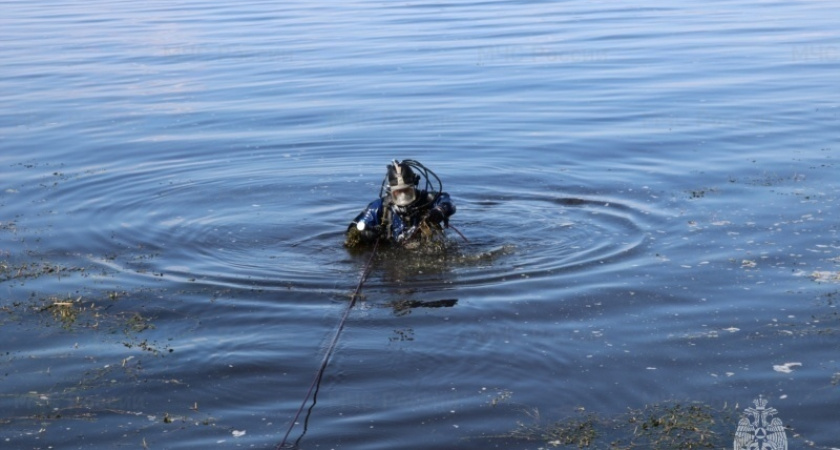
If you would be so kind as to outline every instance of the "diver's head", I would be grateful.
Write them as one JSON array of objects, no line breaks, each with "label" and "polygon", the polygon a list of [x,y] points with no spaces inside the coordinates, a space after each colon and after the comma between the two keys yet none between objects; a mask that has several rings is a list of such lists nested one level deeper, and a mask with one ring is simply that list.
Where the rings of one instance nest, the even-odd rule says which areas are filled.
[{"label": "diver's head", "polygon": [[388,191],[394,204],[398,206],[408,206],[416,200],[416,189],[419,183],[420,178],[411,168],[407,163],[394,160],[387,168]]}]

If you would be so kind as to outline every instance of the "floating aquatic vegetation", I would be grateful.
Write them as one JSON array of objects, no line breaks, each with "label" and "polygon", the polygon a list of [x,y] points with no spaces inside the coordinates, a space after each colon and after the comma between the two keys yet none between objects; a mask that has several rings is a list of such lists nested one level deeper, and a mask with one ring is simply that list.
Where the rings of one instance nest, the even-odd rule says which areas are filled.
[{"label": "floating aquatic vegetation", "polygon": [[705,197],[707,193],[719,193],[721,189],[714,187],[703,187],[705,188],[694,189],[685,191],[689,194],[689,198],[693,200],[696,199],[700,199]]},{"label": "floating aquatic vegetation", "polygon": [[654,449],[685,449],[720,448],[729,443],[730,437],[727,423],[735,423],[734,420],[720,420],[720,416],[727,414],[734,416],[735,411],[717,410],[708,405],[697,403],[685,404],[675,403],[648,406],[640,410],[631,410],[628,414],[628,423],[634,425],[633,435],[622,448],[631,448],[643,443]]},{"label": "floating aquatic vegetation", "polygon": [[81,313],[87,308],[81,304],[81,296],[74,300],[60,301],[52,298],[50,303],[42,308],[41,311],[48,311],[52,313],[52,317],[57,321],[61,323],[64,328],[69,329],[76,321],[80,313]]},{"label": "floating aquatic vegetation", "polygon": [[539,410],[534,408],[522,411],[529,419],[530,423],[518,422],[516,428],[508,434],[499,437],[530,441],[541,441],[552,447],[569,446],[580,448],[586,448],[592,446],[598,437],[598,417],[592,414],[588,414],[578,417],[573,417],[546,425],[542,424]]},{"label": "floating aquatic vegetation", "polygon": [[346,234],[345,239],[344,246],[351,249],[360,247],[362,243],[361,236],[361,232],[354,227],[349,230]]},{"label": "floating aquatic vegetation", "polygon": [[543,441],[548,445],[553,447],[570,446],[581,448],[586,448],[593,445],[598,436],[597,427],[598,417],[592,414],[587,414],[580,417],[574,417],[547,425],[540,425],[540,412],[536,409],[523,411],[534,423],[529,425],[519,421],[517,429],[511,432],[507,437],[531,441]]},{"label": "floating aquatic vegetation", "polygon": [[67,276],[73,273],[85,274],[85,268],[81,267],[61,266],[63,265],[46,262],[31,261],[20,263],[16,263],[9,261],[2,261],[0,264],[0,282],[15,280],[23,280],[32,279],[48,275],[53,275],[58,277]]},{"label": "floating aquatic vegetation", "polygon": [[[495,407],[504,403],[508,402],[513,396],[513,392],[509,390],[505,389],[496,390],[496,394],[487,402],[491,407]],[[486,388],[482,388],[482,393],[488,389]]]},{"label": "floating aquatic vegetation", "polygon": [[91,298],[82,296],[62,298],[52,296],[48,298],[29,302],[18,302],[13,305],[24,310],[32,310],[42,313],[50,313],[50,318],[54,321],[61,324],[65,330],[98,329],[104,328],[113,331],[120,330],[126,335],[132,335],[154,327],[150,317],[144,316],[137,312],[108,312],[111,305],[120,298],[129,294],[123,292],[107,292],[103,298]]},{"label": "floating aquatic vegetation", "polygon": [[686,449],[724,448],[731,443],[732,424],[737,423],[737,410],[724,405],[721,409],[695,402],[666,402],[659,404],[648,405],[640,409],[630,409],[624,413],[609,417],[586,412],[585,408],[579,407],[575,416],[545,424],[536,409],[523,411],[530,419],[529,423],[519,422],[514,430],[497,438],[544,442],[548,447],[593,448],[606,448],[625,450],[641,448],[652,449]]},{"label": "floating aquatic vegetation", "polygon": [[101,294],[69,297],[52,296],[45,298],[32,297],[24,301],[15,301],[0,307],[0,312],[7,313],[0,317],[0,325],[11,322],[22,323],[33,321],[47,327],[57,324],[66,332],[79,332],[87,330],[101,331],[111,335],[120,335],[125,338],[121,343],[127,348],[136,348],[157,355],[174,352],[169,343],[162,345],[148,339],[140,339],[141,333],[155,328],[153,322],[154,316],[136,311],[117,311],[113,306],[123,298],[131,295],[126,291],[109,291]]},{"label": "floating aquatic vegetation", "polygon": [[414,339],[414,331],[411,327],[404,330],[402,329],[394,329],[394,336],[390,337],[389,340],[390,342],[413,341]]}]

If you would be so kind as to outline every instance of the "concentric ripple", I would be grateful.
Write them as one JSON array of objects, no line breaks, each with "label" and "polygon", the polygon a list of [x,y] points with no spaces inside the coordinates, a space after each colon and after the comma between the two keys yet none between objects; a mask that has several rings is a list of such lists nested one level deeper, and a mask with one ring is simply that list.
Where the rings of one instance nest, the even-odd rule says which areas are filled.
[{"label": "concentric ripple", "polygon": [[[277,290],[284,291],[343,293],[352,288],[368,255],[348,252],[342,245],[345,224],[378,192],[378,174],[358,173],[380,167],[374,163],[362,169],[351,159],[335,159],[324,165],[321,158],[297,159],[281,153],[242,155],[233,161],[182,157],[126,167],[111,165],[69,173],[56,189],[54,203],[62,206],[66,223],[87,224],[62,229],[61,252],[85,255],[110,270],[126,274],[117,282],[146,284],[148,278],[213,288]],[[471,184],[469,179],[450,191],[458,207],[442,250],[434,252],[381,251],[367,287],[409,283],[419,289],[499,285],[518,279],[549,277],[553,280],[584,271],[589,275],[620,269],[644,243],[649,212],[629,200],[555,189],[555,194],[536,189],[508,189],[503,193]]]},{"label": "concentric ripple", "polygon": [[473,236],[468,249],[481,249],[471,258],[481,261],[493,261],[486,265],[479,265],[461,274],[462,281],[471,284],[484,284],[500,282],[513,276],[525,278],[568,274],[586,270],[606,271],[615,268],[617,264],[633,257],[633,253],[643,245],[646,236],[643,212],[625,204],[593,197],[580,197],[519,194],[497,200],[475,200],[466,204],[464,209],[470,208],[469,222],[463,226]]},{"label": "concentric ripple", "polygon": [[410,282],[413,289],[445,290],[452,287],[491,286],[505,288],[517,280],[547,278],[553,281],[584,272],[589,276],[603,275],[633,261],[646,241],[646,211],[626,204],[594,197],[550,196],[525,193],[491,200],[474,198],[460,199],[458,212],[451,221],[456,230],[448,229],[445,248],[417,251],[407,255],[405,251],[386,250],[381,252],[374,266],[374,275],[367,285],[371,289],[381,282],[390,287]]}]

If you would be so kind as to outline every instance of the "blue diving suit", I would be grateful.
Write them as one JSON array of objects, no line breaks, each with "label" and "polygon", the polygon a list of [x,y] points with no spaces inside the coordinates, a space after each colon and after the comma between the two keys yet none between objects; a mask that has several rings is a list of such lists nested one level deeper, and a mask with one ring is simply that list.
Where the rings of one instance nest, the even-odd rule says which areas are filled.
[{"label": "blue diving suit", "polygon": [[393,243],[402,244],[412,237],[416,235],[417,228],[423,220],[427,222],[438,226],[442,222],[448,227],[448,218],[456,212],[456,207],[452,202],[448,193],[420,190],[411,204],[404,206],[398,206],[392,201],[390,195],[380,198],[370,203],[350,224],[347,229],[348,234],[356,230],[360,231],[359,238],[362,243],[372,243],[379,237]]}]

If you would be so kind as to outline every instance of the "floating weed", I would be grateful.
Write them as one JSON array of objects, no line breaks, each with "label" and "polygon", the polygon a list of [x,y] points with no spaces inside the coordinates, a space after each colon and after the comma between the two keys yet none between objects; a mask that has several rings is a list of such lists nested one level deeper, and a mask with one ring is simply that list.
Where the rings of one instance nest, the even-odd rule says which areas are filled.
[{"label": "floating weed", "polygon": [[157,356],[163,353],[171,353],[175,350],[168,345],[161,346],[156,342],[150,342],[146,339],[138,343],[138,342],[127,341],[122,343],[125,347],[130,349],[136,347],[142,350],[153,354]]},{"label": "floating weed", "polygon": [[570,418],[545,425],[543,423],[538,409],[534,408],[521,411],[530,418],[529,423],[517,422],[517,428],[507,434],[499,437],[530,441],[541,441],[552,447],[570,446],[580,448],[586,448],[592,446],[598,437],[598,424],[599,418],[593,414],[588,414]]},{"label": "floating weed", "polygon": [[411,327],[406,329],[394,329],[394,336],[390,337],[389,340],[391,342],[414,341],[414,331]]},{"label": "floating weed", "polygon": [[363,242],[361,236],[361,232],[354,227],[349,229],[345,237],[345,241],[344,243],[345,247],[353,249],[358,248],[363,246]]},{"label": "floating weed", "polygon": [[88,308],[82,304],[82,299],[80,296],[74,300],[69,299],[62,300],[52,297],[47,300],[47,304],[40,309],[41,312],[48,311],[51,313],[53,319],[62,324],[62,328],[71,329],[76,322],[80,314],[86,311]]},{"label": "floating weed", "polygon": [[710,448],[723,448],[732,442],[733,424],[737,424],[738,413],[735,408],[724,407],[717,409],[705,404],[693,402],[684,403],[666,402],[659,404],[648,405],[641,409],[630,409],[625,413],[607,417],[585,412],[585,408],[578,408],[577,415],[547,424],[543,422],[537,409],[523,410],[530,420],[526,422],[517,422],[517,429],[495,438],[545,442],[546,446],[574,448],[608,448],[616,450],[647,449],[673,449],[692,450]]},{"label": "floating weed", "polygon": [[575,446],[579,448],[583,448],[588,447],[593,444],[597,436],[596,429],[597,417],[591,414],[581,418],[573,418],[562,423],[557,423],[549,427],[545,432],[543,437],[549,445],[556,446]]},{"label": "floating weed", "polygon": [[[104,327],[115,329],[122,329],[125,334],[137,333],[154,328],[149,319],[135,312],[106,312],[113,304],[114,299],[128,294],[111,292],[107,294],[107,300],[101,299],[97,300],[85,298],[81,296],[63,298],[52,296],[44,299],[27,302],[16,302],[11,306],[28,310],[33,310],[39,313],[49,313],[52,320],[60,324],[66,330],[97,329]],[[12,308],[4,307],[4,311],[11,312]]]},{"label": "floating weed", "polygon": [[810,315],[799,317],[789,316],[785,319],[773,321],[765,325],[764,329],[750,335],[750,339],[761,338],[772,332],[778,335],[796,338],[807,336],[832,336],[840,333],[840,312],[837,307],[837,299],[840,295],[840,291],[836,290],[819,295]]},{"label": "floating weed", "polygon": [[139,334],[155,328],[153,317],[134,311],[114,311],[115,301],[130,295],[126,292],[110,291],[95,299],[79,296],[65,298],[53,296],[43,299],[31,298],[26,301],[16,301],[0,307],[0,313],[4,313],[0,318],[0,324],[13,321],[22,323],[32,318],[40,319],[42,324],[48,326],[54,323],[59,324],[65,332],[81,332],[87,330],[101,331],[111,334],[121,334],[127,338],[121,343],[128,348],[137,348],[157,356],[174,351],[169,344],[162,345],[147,339],[140,340]]},{"label": "floating weed", "polygon": [[648,405],[640,410],[631,410],[627,415],[627,422],[634,427],[632,438],[622,445],[619,440],[614,443],[617,448],[630,448],[637,447],[642,443],[644,447],[656,449],[685,449],[722,448],[731,438],[728,428],[723,430],[724,424],[736,423],[734,410],[729,411],[730,420],[722,420],[717,417],[727,414],[727,410],[716,410],[708,405],[697,403],[684,404],[680,403]]},{"label": "floating weed", "polygon": [[130,332],[138,333],[148,329],[153,329],[154,325],[145,317],[140,314],[135,312],[130,314],[128,318],[124,324],[126,335]]},{"label": "floating weed", "polygon": [[172,424],[176,424],[180,430],[189,427],[205,427],[230,429],[230,427],[219,427],[216,417],[191,409],[181,414],[174,414],[167,411],[162,414],[156,413],[144,412],[146,405],[142,402],[136,404],[123,398],[92,395],[69,397],[65,393],[57,395],[41,392],[29,392],[25,394],[13,396],[6,394],[0,394],[0,398],[13,397],[17,399],[17,403],[31,405],[28,412],[16,415],[10,414],[0,418],[0,424],[15,424],[21,427],[38,427],[42,433],[61,422],[65,424],[60,430],[70,429],[68,422],[79,421],[95,423],[102,419],[111,419],[118,416],[126,417],[129,423],[144,415],[148,420],[148,424],[139,426],[143,430],[164,427],[168,428]]},{"label": "floating weed", "polygon": [[719,192],[719,189],[714,187],[706,187],[702,188],[685,191],[689,194],[689,199],[700,199],[705,197],[707,193],[715,193]]},{"label": "floating weed", "polygon": [[492,407],[496,407],[496,406],[509,401],[513,395],[512,391],[505,389],[503,389],[498,391],[496,395],[488,402]]},{"label": "floating weed", "polygon": [[47,262],[32,261],[20,263],[16,263],[8,261],[0,262],[0,282],[14,280],[21,281],[35,279],[43,276],[52,275],[60,278],[74,273],[85,274],[86,269],[82,267],[69,267]]}]

